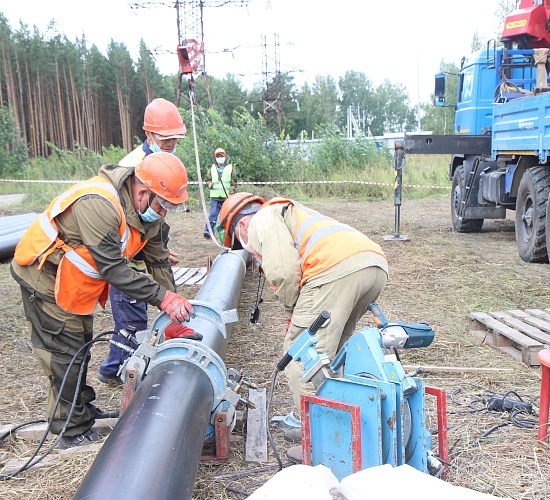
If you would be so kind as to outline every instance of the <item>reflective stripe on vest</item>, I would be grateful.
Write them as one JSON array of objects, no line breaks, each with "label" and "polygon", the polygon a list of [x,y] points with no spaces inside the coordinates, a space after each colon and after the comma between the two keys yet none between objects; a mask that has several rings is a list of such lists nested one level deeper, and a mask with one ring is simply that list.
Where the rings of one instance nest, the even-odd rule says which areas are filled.
[{"label": "reflective stripe on vest", "polygon": [[141,234],[136,229],[127,227],[125,215],[117,191],[110,182],[99,177],[95,177],[87,181],[77,184],[53,200],[48,208],[25,233],[14,251],[14,258],[18,264],[24,266],[33,264],[37,259],[41,259],[40,268],[51,253],[57,249],[65,251],[58,265],[54,291],[57,305],[67,312],[82,315],[92,314],[98,302],[104,307],[109,285],[102,278],[91,255],[85,246],[72,248],[59,239],[55,217],[62,213],[83,196],[92,195],[99,196],[109,202],[118,213],[120,218],[119,233],[121,244],[121,255],[133,257],[147,242],[141,242]]},{"label": "reflective stripe on vest", "polygon": [[355,228],[339,222],[316,211],[308,208],[296,201],[280,198],[275,198],[263,204],[260,210],[266,206],[278,204],[291,204],[295,207],[297,215],[297,223],[293,238],[294,244],[302,259],[301,266],[302,272],[300,287],[309,279],[341,262],[352,255],[363,252],[374,252],[386,258],[381,247]]},{"label": "reflective stripe on vest", "polygon": [[211,170],[212,183],[212,187],[210,190],[210,198],[224,198],[228,196],[231,182],[232,170],[232,165],[228,164],[222,169],[221,180],[216,165],[212,165]]}]

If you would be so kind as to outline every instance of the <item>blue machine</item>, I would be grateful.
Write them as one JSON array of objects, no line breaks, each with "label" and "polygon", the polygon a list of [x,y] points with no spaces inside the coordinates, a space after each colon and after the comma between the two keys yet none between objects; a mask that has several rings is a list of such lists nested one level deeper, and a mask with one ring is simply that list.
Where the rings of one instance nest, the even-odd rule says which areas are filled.
[{"label": "blue machine", "polygon": [[[304,462],[313,465],[324,464],[340,479],[359,470],[384,464],[395,466],[407,464],[423,472],[441,469],[441,464],[431,453],[431,437],[426,429],[425,400],[425,385],[422,379],[407,376],[395,353],[396,348],[425,347],[430,345],[435,333],[426,323],[406,324],[399,322],[388,322],[377,304],[370,304],[379,328],[367,328],[355,334],[344,346],[331,364],[325,356],[317,353],[315,346],[318,340],[315,333],[330,315],[325,311],[312,326],[301,335],[278,366],[279,370],[288,364],[288,357],[304,364],[303,379],[317,386],[316,396],[302,396],[302,427],[306,438],[303,444]],[[342,375],[332,379],[329,373]]]}]

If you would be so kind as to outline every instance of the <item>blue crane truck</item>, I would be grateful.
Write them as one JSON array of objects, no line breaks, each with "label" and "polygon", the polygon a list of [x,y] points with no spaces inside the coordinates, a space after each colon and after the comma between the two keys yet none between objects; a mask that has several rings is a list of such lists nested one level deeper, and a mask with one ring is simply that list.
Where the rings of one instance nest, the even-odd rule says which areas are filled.
[{"label": "blue crane truck", "polygon": [[[404,143],[405,154],[451,154],[449,176],[452,181],[451,202],[452,228],[458,232],[480,232],[485,219],[505,219],[509,210],[515,210],[515,232],[519,256],[526,262],[548,262],[550,243],[550,205],[548,201],[550,190],[550,88],[548,84],[550,36],[550,0],[521,0],[519,8],[507,16],[500,46],[493,40],[484,48],[462,59],[459,72],[454,131],[453,135],[406,135]],[[445,82],[449,75],[441,73],[436,76],[434,105],[446,106]]]}]

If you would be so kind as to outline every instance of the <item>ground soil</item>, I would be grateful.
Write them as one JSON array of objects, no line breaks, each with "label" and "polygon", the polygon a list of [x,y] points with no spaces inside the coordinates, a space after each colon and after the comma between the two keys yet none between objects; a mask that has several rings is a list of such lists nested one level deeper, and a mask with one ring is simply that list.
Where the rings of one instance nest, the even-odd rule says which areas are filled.
[{"label": "ground soil", "polygon": [[[426,372],[422,376],[429,385],[445,388],[448,393],[450,468],[447,481],[504,498],[523,499],[550,498],[550,448],[537,442],[532,420],[523,428],[505,424],[482,438],[482,435],[497,425],[509,421],[509,414],[479,410],[478,398],[491,394],[505,394],[513,390],[525,399],[539,394],[540,368],[530,368],[481,342],[469,333],[468,314],[475,311],[485,312],[549,307],[550,265],[524,263],[517,254],[512,220],[488,221],[480,234],[456,234],[451,231],[449,200],[443,196],[402,202],[399,234],[408,236],[410,241],[381,241],[385,235],[395,235],[395,210],[392,203],[336,200],[308,200],[308,205],[355,227],[381,243],[390,260],[390,278],[379,302],[391,320],[430,322],[437,337],[430,348],[400,351],[402,363],[446,366],[508,368],[513,372],[477,373],[452,373]],[[32,353],[18,289],[9,272],[9,262],[0,265],[0,288],[3,296],[0,305],[0,381],[0,425],[13,425],[45,417],[46,381]],[[225,360],[227,366],[242,370],[246,378],[263,387],[269,386],[274,367],[280,356],[285,324],[284,314],[269,289],[265,289],[259,324],[251,325],[248,318],[256,297],[258,278],[249,274],[245,279],[239,307],[240,320],[233,334]],[[70,499],[96,455],[91,453],[45,468],[23,472],[13,479],[0,482],[0,497],[12,499]],[[193,499],[245,498],[231,489],[251,492],[274,473],[247,475],[238,479],[218,476],[267,464],[249,464],[244,461],[244,437],[236,428],[229,462],[222,464],[200,463]],[[183,267],[203,267],[208,258],[217,256],[218,247],[202,237],[203,216],[200,210],[170,218],[172,246],[180,255]],[[97,381],[95,373],[106,352],[106,345],[94,348],[89,379],[98,392],[98,407],[110,409],[120,404],[121,390],[109,388]],[[0,444],[0,465],[10,458],[30,456],[34,450],[31,442],[7,440]],[[273,398],[271,415],[285,415],[293,408],[284,377],[279,377]],[[108,308],[97,313],[95,330],[99,333],[113,327]],[[178,291],[191,299],[197,292],[198,286],[184,286]],[[279,431],[274,431],[275,442],[281,453],[287,447]],[[436,428],[433,403],[429,401],[429,428]],[[370,326],[373,317],[367,315],[358,327]],[[277,464],[271,452],[268,464]]]}]

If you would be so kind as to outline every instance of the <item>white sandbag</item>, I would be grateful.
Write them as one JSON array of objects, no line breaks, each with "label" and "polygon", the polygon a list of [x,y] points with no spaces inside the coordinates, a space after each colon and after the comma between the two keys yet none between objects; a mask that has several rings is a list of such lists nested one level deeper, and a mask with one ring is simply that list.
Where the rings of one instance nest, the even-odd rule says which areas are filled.
[{"label": "white sandbag", "polygon": [[342,479],[337,491],[347,500],[404,500],[442,500],[488,500],[496,497],[465,488],[457,486],[419,471],[408,465],[403,465],[395,468],[388,464],[374,467],[363,470]]},{"label": "white sandbag", "polygon": [[313,467],[302,465],[294,465],[280,471],[276,474],[266,483],[248,497],[249,500],[305,500],[309,499],[322,500],[333,500],[330,489],[337,490],[339,482],[330,469],[325,466],[320,465]]}]

